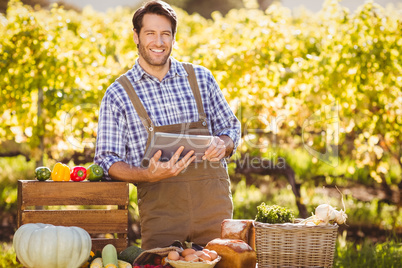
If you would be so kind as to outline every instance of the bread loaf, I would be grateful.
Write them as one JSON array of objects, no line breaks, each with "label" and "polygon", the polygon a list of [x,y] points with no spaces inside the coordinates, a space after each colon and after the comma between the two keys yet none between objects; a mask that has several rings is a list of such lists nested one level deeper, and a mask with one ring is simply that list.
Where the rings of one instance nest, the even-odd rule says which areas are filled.
[{"label": "bread loaf", "polygon": [[254,221],[252,220],[242,220],[226,219],[222,222],[221,227],[221,237],[219,238],[225,239],[242,240],[251,246],[251,248],[255,250],[255,234]]},{"label": "bread loaf", "polygon": [[222,259],[215,265],[215,268],[256,268],[256,252],[245,242],[241,240],[224,239],[216,238],[211,241],[207,244],[205,248],[210,250],[214,250],[220,255]]}]

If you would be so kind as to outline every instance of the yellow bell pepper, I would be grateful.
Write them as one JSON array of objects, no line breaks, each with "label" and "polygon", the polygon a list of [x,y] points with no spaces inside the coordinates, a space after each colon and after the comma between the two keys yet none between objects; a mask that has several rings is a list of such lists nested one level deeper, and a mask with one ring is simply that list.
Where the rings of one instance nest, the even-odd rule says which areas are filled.
[{"label": "yellow bell pepper", "polygon": [[51,173],[51,177],[53,181],[69,181],[70,179],[70,168],[66,165],[62,163],[58,162],[60,163],[56,163]]}]

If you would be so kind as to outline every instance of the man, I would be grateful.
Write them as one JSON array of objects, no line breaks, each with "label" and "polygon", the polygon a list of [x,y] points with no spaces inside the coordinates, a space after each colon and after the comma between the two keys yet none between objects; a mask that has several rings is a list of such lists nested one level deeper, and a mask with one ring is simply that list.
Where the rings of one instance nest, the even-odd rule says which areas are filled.
[{"label": "man", "polygon": [[[142,248],[147,249],[167,246],[176,240],[189,241],[203,245],[220,235],[220,225],[223,219],[232,217],[233,207],[225,158],[233,154],[239,142],[240,124],[228,105],[210,71],[201,66],[183,65],[170,56],[175,40],[177,18],[173,9],[163,1],[149,1],[136,11],[133,17],[134,37],[139,52],[139,56],[133,68],[122,76],[107,89],[100,108],[95,163],[102,166],[108,179],[136,183],[141,226]],[[161,151],[156,152],[146,167],[141,165],[142,158],[155,132],[165,132],[214,136],[212,144],[206,151],[201,162],[194,163],[195,156],[192,150],[180,159],[181,152],[185,149],[181,146],[169,161],[165,162],[160,161]]]}]

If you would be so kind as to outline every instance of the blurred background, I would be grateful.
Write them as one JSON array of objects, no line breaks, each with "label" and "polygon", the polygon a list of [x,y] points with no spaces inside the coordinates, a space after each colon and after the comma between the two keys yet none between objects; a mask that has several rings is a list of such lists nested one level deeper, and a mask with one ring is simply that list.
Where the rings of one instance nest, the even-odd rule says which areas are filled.
[{"label": "blurred background", "polygon": [[[178,7],[182,8],[190,13],[196,12],[206,17],[210,17],[211,12],[216,11],[226,14],[230,9],[244,7],[247,1],[239,0],[222,0],[218,1],[210,0],[167,0],[167,2]],[[64,0],[60,1],[56,0],[24,0],[23,3],[34,5],[38,4],[42,6],[47,6],[51,3],[60,3],[69,8],[80,10],[86,6],[91,6],[98,11],[105,12],[109,9],[121,6],[132,8],[136,8],[144,2],[143,0],[116,0],[112,1],[106,0],[87,0],[83,1],[77,0]],[[326,0],[257,0],[260,9],[264,10],[274,2],[278,2],[285,7],[292,9],[305,8],[311,11],[316,12],[320,10]],[[345,0],[340,1],[341,5],[353,12],[360,6],[365,3],[365,0]],[[390,4],[392,4],[396,6],[402,4],[402,0],[377,0],[376,3],[385,7]],[[4,10],[9,0],[0,0],[0,10]]]},{"label": "blurred background", "polygon": [[[257,205],[263,202],[291,208],[298,217],[307,218],[319,204],[327,203],[338,209],[344,209],[348,216],[347,224],[339,227],[334,267],[399,267],[402,256],[402,109],[402,1],[337,1],[199,0],[172,0],[179,19],[176,45],[171,53],[176,59],[202,65],[212,71],[222,91],[242,125],[242,139],[236,154],[229,160],[229,172],[235,208],[234,219],[255,219]],[[106,89],[118,77],[132,66],[138,54],[133,43],[131,18],[140,1],[58,1],[34,0],[30,1],[0,0],[0,142],[0,242],[0,267],[17,267],[11,243],[16,228],[17,180],[34,180],[34,169],[39,166],[53,167],[59,161],[71,167],[81,165],[87,167],[93,163],[99,106]],[[141,243],[136,187],[130,185],[130,243]]]},{"label": "blurred background", "polygon": [[[230,9],[244,6],[244,1],[240,0],[222,0],[218,1],[204,0],[173,0],[171,1],[166,1],[179,7],[190,10],[196,11],[206,17],[212,11],[218,10],[225,14]],[[96,10],[105,12],[107,9],[112,8],[118,5],[129,7],[134,7],[145,1],[137,0],[118,0],[114,1],[100,0],[102,1],[90,0],[83,1],[75,0],[69,0],[64,2],[75,6],[79,8],[82,8],[87,5],[91,5]],[[319,11],[322,7],[325,1],[326,0],[258,0],[259,7],[264,10],[275,1],[280,3],[285,7],[292,9],[296,9],[302,7],[315,12]],[[364,0],[344,0],[340,3],[352,11],[354,11],[366,1]],[[401,4],[402,0],[379,0],[375,3],[385,6],[389,4]],[[57,2],[52,0],[49,2]]]}]

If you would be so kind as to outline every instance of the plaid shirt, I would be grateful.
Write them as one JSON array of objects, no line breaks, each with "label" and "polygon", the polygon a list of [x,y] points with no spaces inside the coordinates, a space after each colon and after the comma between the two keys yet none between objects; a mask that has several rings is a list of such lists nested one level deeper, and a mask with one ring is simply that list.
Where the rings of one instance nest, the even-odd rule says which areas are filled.
[{"label": "plaid shirt", "polygon": [[[103,168],[107,177],[110,166],[116,162],[122,161],[134,166],[139,166],[143,157],[147,141],[148,135],[130,99],[121,84],[115,81],[107,90],[103,98],[100,109],[98,125],[98,129],[94,162]],[[187,78],[187,73],[181,63],[171,57],[171,68],[161,82],[144,71],[136,61],[134,67],[125,74],[135,89],[138,96],[155,126],[169,125],[173,124],[199,121],[199,116],[197,106]],[[211,72],[203,67],[194,65],[195,70],[210,133],[215,136],[226,135],[232,139],[236,148],[239,142],[240,134],[240,123],[231,110]]]}]

